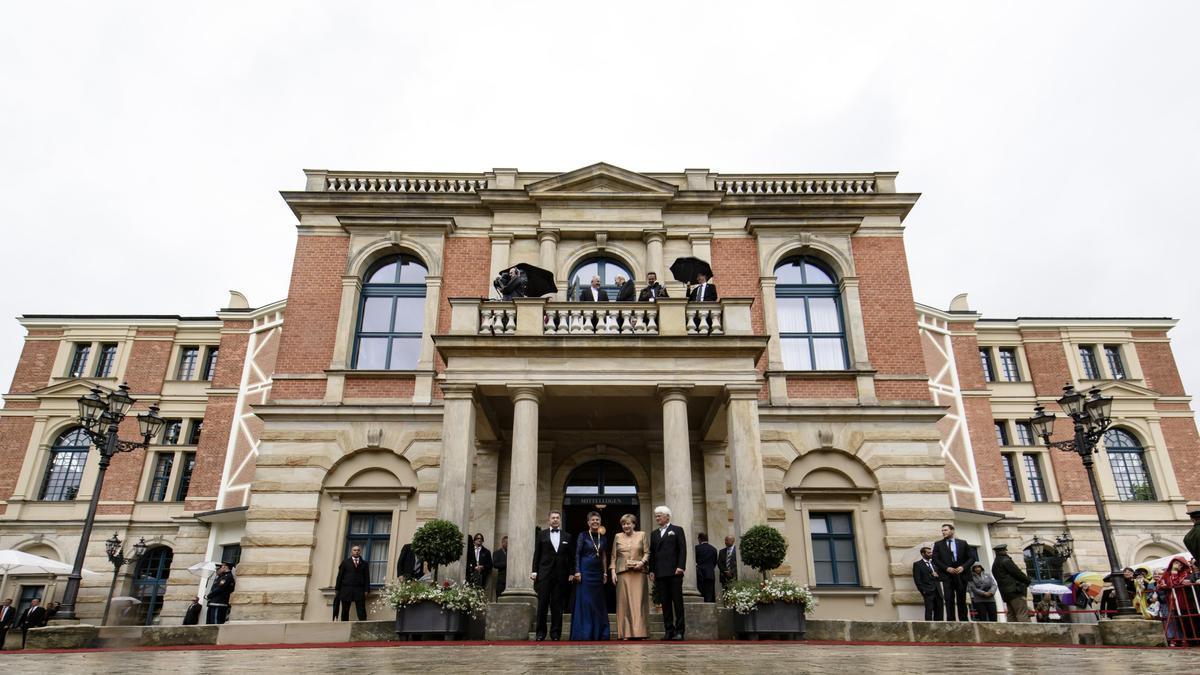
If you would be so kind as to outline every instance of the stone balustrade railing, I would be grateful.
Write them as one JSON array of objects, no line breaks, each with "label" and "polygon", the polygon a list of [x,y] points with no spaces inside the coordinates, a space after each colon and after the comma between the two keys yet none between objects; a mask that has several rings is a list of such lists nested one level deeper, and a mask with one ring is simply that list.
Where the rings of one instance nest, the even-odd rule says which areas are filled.
[{"label": "stone balustrade railing", "polygon": [[658,335],[658,310],[654,303],[551,303],[546,306],[544,316],[544,334],[551,335]]},{"label": "stone balustrade railing", "polygon": [[390,193],[410,193],[415,194],[428,193],[472,194],[487,187],[487,179],[476,178],[423,176],[366,176],[344,175],[325,175],[324,180],[324,190],[330,192],[367,192]]},{"label": "stone balustrade railing", "polygon": [[857,175],[840,177],[809,177],[778,179],[728,179],[720,178],[715,181],[716,190],[735,195],[785,195],[848,194],[872,194],[877,192],[876,177],[868,175]]},{"label": "stone balustrade railing", "polygon": [[689,337],[753,335],[750,314],[751,298],[727,298],[715,303],[690,303],[683,299],[662,299],[656,303],[570,303],[539,298],[519,299],[510,302],[469,298],[451,298],[451,334],[483,336],[563,336],[567,337],[608,336],[640,336]]}]

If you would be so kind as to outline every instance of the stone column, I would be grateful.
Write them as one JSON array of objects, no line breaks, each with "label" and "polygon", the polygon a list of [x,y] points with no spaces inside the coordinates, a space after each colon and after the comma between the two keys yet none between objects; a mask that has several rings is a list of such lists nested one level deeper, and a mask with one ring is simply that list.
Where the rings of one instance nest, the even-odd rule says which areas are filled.
[{"label": "stone column", "polygon": [[702,442],[701,447],[703,454],[703,470],[705,489],[705,516],[706,530],[712,543],[720,548],[717,543],[733,532],[729,531],[726,459],[726,444],[718,442]]},{"label": "stone column", "polygon": [[[841,289],[844,301],[845,327],[850,350],[848,361],[851,368],[860,371],[868,371],[872,369],[867,350],[865,335],[865,325],[859,291],[859,281],[857,277],[844,277],[841,281]],[[877,401],[873,376],[860,373],[856,380],[860,405],[875,405]]]},{"label": "stone column", "polygon": [[[465,534],[469,529],[472,477],[476,451],[474,383],[444,383],[442,387],[444,398],[441,459],[439,468],[438,517],[455,523]],[[439,571],[439,578],[446,579],[464,580],[464,561],[460,560]]]},{"label": "stone column", "polygon": [[[760,277],[760,287],[762,291],[762,305],[764,318],[765,330],[769,338],[768,347],[768,371],[778,373],[784,370],[781,346],[778,335],[778,315],[775,295],[777,280],[775,276],[765,277]],[[786,385],[786,376],[780,374],[768,375],[769,394],[772,405],[786,405],[788,401]]]},{"label": "stone column", "polygon": [[540,248],[539,265],[544,269],[548,270],[557,276],[557,245],[560,239],[559,231],[555,229],[538,229],[538,239]]},{"label": "stone column", "polygon": [[543,395],[543,386],[534,384],[508,386],[514,404],[508,526],[509,548],[507,587],[503,597],[521,601],[537,602],[528,571],[532,565],[535,527],[537,522],[539,405]]},{"label": "stone column", "polygon": [[473,479],[475,487],[472,493],[471,503],[470,528],[471,533],[482,533],[485,538],[486,546],[494,550],[499,547],[499,535],[496,530],[497,518],[497,493],[500,449],[502,444],[498,441],[478,441],[477,446],[476,462]]},{"label": "stone column", "polygon": [[491,244],[491,267],[490,271],[489,282],[497,276],[500,271],[509,267],[510,251],[512,242],[514,237],[511,233],[501,232],[494,232],[489,235]]},{"label": "stone column", "polygon": [[[664,266],[663,251],[666,235],[664,230],[646,231],[643,236],[647,252],[646,263],[648,272],[655,272],[660,282],[665,285],[670,276]],[[640,286],[645,280],[638,280]]]},{"label": "stone column", "polygon": [[[760,386],[753,384],[727,385],[728,400],[727,407],[727,441],[734,505],[734,525],[735,535],[739,540],[744,533],[753,526],[767,523],[763,469],[760,441],[757,397]],[[753,572],[747,568],[739,571],[739,578],[753,578]],[[739,558],[740,569],[742,564]]]},{"label": "stone column", "polygon": [[[687,392],[694,386],[690,384],[665,384],[658,387],[663,407],[663,470],[666,504],[672,511],[671,522],[684,530],[688,547],[687,565],[683,583],[684,595],[690,598],[699,598],[699,593],[696,586],[694,568],[694,510],[692,486],[691,452],[687,413]],[[655,527],[651,523],[646,527]]]}]

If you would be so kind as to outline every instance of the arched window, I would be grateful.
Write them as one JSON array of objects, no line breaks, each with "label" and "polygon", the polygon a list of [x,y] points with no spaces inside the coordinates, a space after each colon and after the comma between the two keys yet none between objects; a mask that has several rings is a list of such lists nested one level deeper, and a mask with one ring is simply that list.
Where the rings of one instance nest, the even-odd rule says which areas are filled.
[{"label": "arched window", "polygon": [[575,284],[581,290],[590,286],[593,276],[599,276],[601,280],[601,288],[605,290],[611,300],[615,300],[618,289],[615,279],[618,275],[624,276],[627,280],[632,278],[632,274],[623,263],[615,259],[606,257],[595,257],[583,261],[576,266],[569,276],[570,283]]},{"label": "arched window", "polygon": [[74,500],[78,491],[91,442],[89,438],[82,428],[75,428],[61,434],[51,448],[46,468],[40,499],[46,501],[67,501]]},{"label": "arched window", "polygon": [[419,357],[421,338],[424,326],[425,280],[427,269],[420,261],[408,255],[397,255],[380,260],[372,266],[364,277],[355,341],[354,368],[362,370],[410,370],[415,368]]},{"label": "arched window", "polygon": [[1152,501],[1156,499],[1154,488],[1145,462],[1144,449],[1133,435],[1122,429],[1110,429],[1104,433],[1104,444],[1115,481],[1119,498],[1124,501]]},{"label": "arched window", "polygon": [[143,625],[151,625],[162,607],[173,558],[173,550],[166,546],[158,546],[147,550],[139,560],[135,570],[132,595],[142,602],[138,607]]},{"label": "arched window", "polygon": [[839,292],[836,276],[824,265],[812,258],[802,256],[786,259],[776,267],[776,307],[781,348],[785,370],[842,370],[847,368],[845,333]]}]

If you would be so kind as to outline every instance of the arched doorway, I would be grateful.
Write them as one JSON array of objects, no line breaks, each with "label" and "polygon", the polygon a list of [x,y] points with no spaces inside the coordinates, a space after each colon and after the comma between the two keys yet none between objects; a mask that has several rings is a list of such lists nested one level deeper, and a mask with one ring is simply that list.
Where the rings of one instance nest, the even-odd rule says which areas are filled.
[{"label": "arched doorway", "polygon": [[165,545],[148,549],[138,562],[135,570],[132,593],[141,603],[132,610],[138,613],[138,623],[145,625],[152,625],[157,615],[161,611],[173,557],[173,550]]},{"label": "arched doorway", "polygon": [[[606,460],[595,460],[576,467],[569,476],[564,487],[563,518],[565,529],[577,537],[587,531],[587,514],[592,511],[600,512],[603,530],[607,537],[609,555],[611,556],[615,533],[622,531],[618,520],[626,513],[638,514],[638,486],[633,473],[627,468],[615,462]],[[615,588],[610,584],[605,586],[605,594],[608,612],[615,612]]]}]

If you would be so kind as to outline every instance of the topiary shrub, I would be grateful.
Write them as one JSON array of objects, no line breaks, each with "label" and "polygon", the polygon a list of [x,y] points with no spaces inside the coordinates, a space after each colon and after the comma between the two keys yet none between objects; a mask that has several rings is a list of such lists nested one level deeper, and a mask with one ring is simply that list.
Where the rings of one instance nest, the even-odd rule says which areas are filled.
[{"label": "topiary shrub", "polygon": [[437,580],[438,567],[458,561],[462,557],[465,545],[462,532],[454,523],[444,520],[437,519],[426,522],[414,533],[412,543],[413,552],[431,566],[434,579]]},{"label": "topiary shrub", "polygon": [[768,525],[758,525],[751,528],[744,533],[740,542],[742,559],[745,564],[760,571],[765,582],[769,571],[778,567],[782,564],[785,558],[788,546],[786,540],[780,532]]}]

